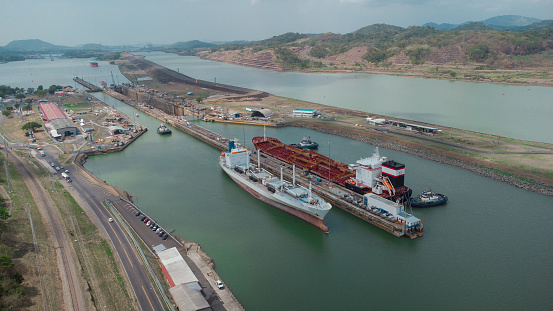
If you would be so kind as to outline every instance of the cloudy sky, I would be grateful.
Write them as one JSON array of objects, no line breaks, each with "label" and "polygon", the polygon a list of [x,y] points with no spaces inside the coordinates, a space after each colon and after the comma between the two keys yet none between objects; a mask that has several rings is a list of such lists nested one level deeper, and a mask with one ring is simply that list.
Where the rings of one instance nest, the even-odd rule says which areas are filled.
[{"label": "cloudy sky", "polygon": [[478,21],[500,15],[519,15],[541,19],[553,19],[553,0],[149,0],[97,0],[93,1],[77,0],[1,0],[0,35],[0,47],[14,40],[29,39],[38,39],[58,45],[67,45],[71,46],[88,43],[98,43],[106,45],[133,44],[162,44],[193,40],[207,41],[260,40],[288,32],[311,33],[348,33],[370,24],[383,23],[405,27],[429,22],[458,24],[467,21]]}]

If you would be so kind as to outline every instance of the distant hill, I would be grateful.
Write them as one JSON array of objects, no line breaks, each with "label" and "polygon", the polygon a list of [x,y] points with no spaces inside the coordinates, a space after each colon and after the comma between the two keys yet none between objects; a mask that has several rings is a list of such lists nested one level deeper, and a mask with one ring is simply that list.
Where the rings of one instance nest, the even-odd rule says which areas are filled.
[{"label": "distant hill", "polygon": [[363,34],[382,33],[397,33],[403,30],[404,28],[397,26],[390,25],[384,24],[375,24],[367,26],[366,26],[359,29],[353,32],[353,33],[358,34]]},{"label": "distant hill", "polygon": [[214,44],[200,41],[196,40],[192,40],[192,41],[181,42],[177,42],[169,45],[167,46],[168,48],[179,49],[186,49],[205,48],[209,48],[217,45]]},{"label": "distant hill", "polygon": [[101,51],[110,50],[111,48],[104,46],[101,44],[91,43],[90,43],[82,45],[76,47],[83,50],[94,50]]},{"label": "distant hill", "polygon": [[242,44],[244,45],[252,42],[254,41],[239,40],[235,41],[219,41],[209,42],[215,45],[219,45],[236,44]]},{"label": "distant hill", "polygon": [[5,50],[20,51],[52,51],[59,50],[68,49],[68,47],[62,46],[57,46],[47,42],[37,39],[30,39],[26,40],[16,40],[9,43],[4,47]]},{"label": "distant hill", "polygon": [[423,25],[421,26],[425,27],[427,26],[435,28],[437,30],[451,30],[459,26],[458,24],[454,24],[446,23],[439,24],[432,22],[430,22]]},{"label": "distant hill", "polygon": [[484,22],[469,22],[471,23],[466,23],[458,26],[453,29],[455,30],[496,30],[496,27],[491,26],[483,23]]},{"label": "distant hill", "polygon": [[[498,16],[492,17],[482,21],[469,21],[459,24],[455,24],[445,23],[439,24],[431,22],[423,25],[432,27],[438,30],[450,30],[454,29],[459,30],[458,27],[466,24],[482,23],[482,24],[501,29],[509,29],[518,30],[518,28],[531,25],[542,21],[539,19],[517,15],[504,15],[502,16]],[[473,25],[466,29],[468,29],[471,27],[478,27],[475,25]],[[544,29],[549,27],[545,27],[543,28],[537,28],[535,29]]]},{"label": "distant hill", "polygon": [[498,16],[486,19],[482,23],[493,26],[506,27],[514,27],[527,26],[535,23],[540,21],[540,19],[533,18],[516,15],[504,15],[502,16]]},{"label": "distant hill", "polygon": [[553,27],[553,20],[544,20],[525,26],[518,27],[516,30],[519,31],[538,30],[540,30],[547,29]]}]

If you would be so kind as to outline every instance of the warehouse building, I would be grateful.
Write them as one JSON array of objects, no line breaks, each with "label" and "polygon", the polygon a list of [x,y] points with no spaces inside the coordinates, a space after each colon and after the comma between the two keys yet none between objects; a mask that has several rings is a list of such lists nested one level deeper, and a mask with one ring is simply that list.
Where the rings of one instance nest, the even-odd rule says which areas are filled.
[{"label": "warehouse building", "polygon": [[296,117],[309,117],[314,118],[312,117],[317,117],[320,115],[319,111],[312,109],[296,109],[294,110],[293,111],[293,116]]},{"label": "warehouse building", "polygon": [[66,115],[59,107],[57,104],[51,103],[46,103],[39,106],[43,118],[47,123],[44,125],[49,128],[49,132],[51,133],[52,137],[56,138],[60,136],[73,136],[78,134],[77,128],[73,122]]},{"label": "warehouse building", "polygon": [[162,270],[168,281],[171,287],[169,290],[179,310],[188,310],[192,311],[197,310],[205,310],[210,309],[210,305],[205,299],[202,293],[202,289],[196,277],[177,249],[174,247],[167,249],[161,248],[158,246],[154,248],[162,264]]}]

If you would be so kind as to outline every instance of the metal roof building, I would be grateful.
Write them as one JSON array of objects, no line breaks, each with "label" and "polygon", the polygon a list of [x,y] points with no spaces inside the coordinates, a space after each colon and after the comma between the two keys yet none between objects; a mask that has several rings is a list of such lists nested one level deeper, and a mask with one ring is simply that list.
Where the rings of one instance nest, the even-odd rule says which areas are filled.
[{"label": "metal roof building", "polygon": [[293,116],[296,117],[316,117],[320,114],[319,111],[312,109],[297,109],[293,110]]},{"label": "metal roof building", "polygon": [[163,265],[162,269],[171,286],[170,291],[179,310],[203,310],[211,307],[205,299],[201,291],[201,288],[196,277],[177,249],[178,248],[174,247],[157,252],[159,258]]},{"label": "metal roof building", "polygon": [[65,118],[62,118],[58,119],[53,119],[49,121],[52,126],[57,132],[59,134],[63,136],[77,135],[77,128],[73,122],[69,119]]},{"label": "metal roof building", "polygon": [[43,115],[43,117],[46,121],[50,121],[56,119],[63,119],[67,118],[67,117],[63,111],[61,110],[57,104],[49,103],[45,103],[47,104],[42,104],[40,105],[40,109]]},{"label": "metal roof building", "polygon": [[209,304],[202,295],[200,291],[201,287],[199,289],[194,286],[189,286],[189,284],[180,284],[169,289],[169,291],[173,297],[176,304],[177,304],[179,311],[190,311],[210,309],[210,305]]},{"label": "metal roof building", "polygon": [[263,108],[265,109],[260,109],[252,112],[251,117],[258,117],[267,118],[273,116],[273,112],[269,109],[267,109]]}]

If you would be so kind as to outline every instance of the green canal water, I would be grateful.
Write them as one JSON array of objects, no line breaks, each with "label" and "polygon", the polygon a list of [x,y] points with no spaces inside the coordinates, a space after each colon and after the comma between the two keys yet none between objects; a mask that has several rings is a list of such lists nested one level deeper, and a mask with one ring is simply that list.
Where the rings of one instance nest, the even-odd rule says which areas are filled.
[{"label": "green canal water", "polygon": [[[413,210],[415,216],[421,218],[425,227],[425,235],[415,240],[394,237],[334,207],[324,221],[331,231],[327,234],[296,218],[259,201],[240,188],[220,168],[217,161],[220,151],[175,129],[171,136],[160,136],[154,131],[161,122],[100,93],[100,98],[130,116],[140,113],[136,120],[151,129],[121,153],[89,158],[85,167],[110,184],[123,188],[133,195],[136,204],[166,228],[182,238],[200,243],[203,249],[214,259],[217,272],[247,310],[499,310],[549,310],[553,304],[551,289],[553,285],[553,199],[485,178],[458,168],[436,163],[390,150],[380,149],[381,155],[406,164],[405,183],[418,193],[427,187],[449,196],[449,204],[439,207]],[[319,152],[349,164],[372,153],[375,147],[352,140],[298,128],[267,128],[267,134],[288,143],[298,142],[303,136],[309,136],[320,144]],[[245,141],[251,146],[251,137],[263,135],[263,128],[202,122],[201,125],[225,136]]]}]

